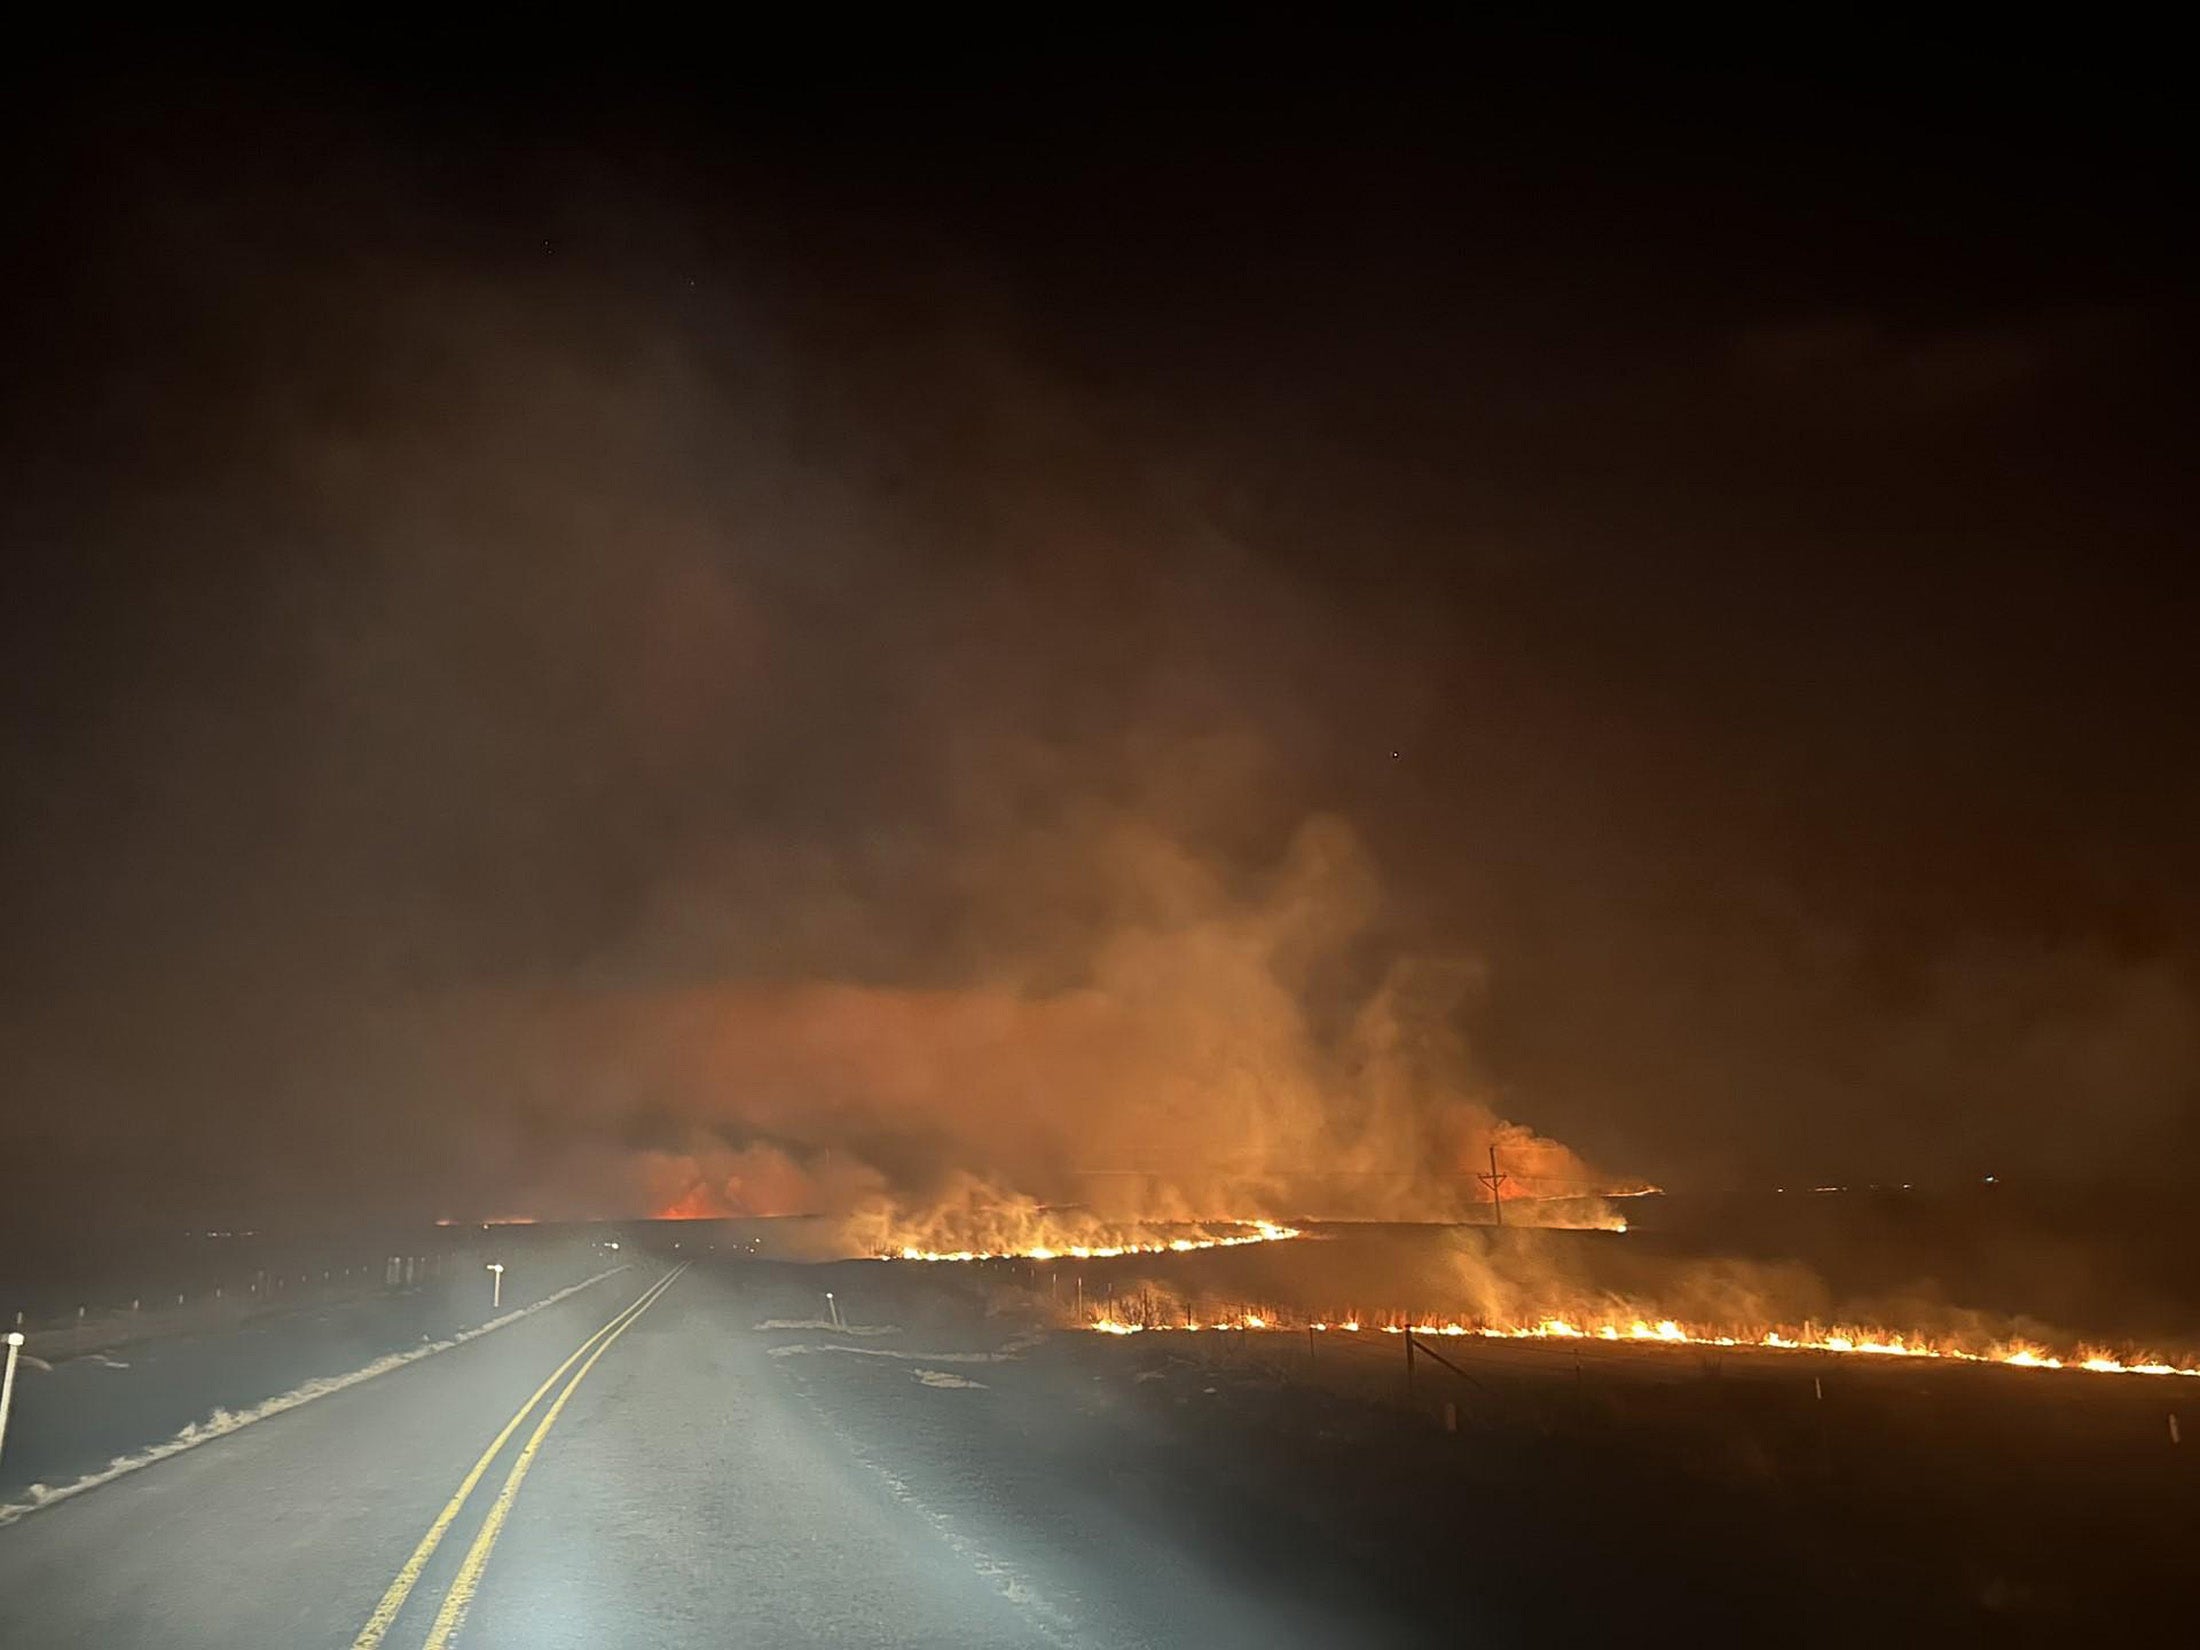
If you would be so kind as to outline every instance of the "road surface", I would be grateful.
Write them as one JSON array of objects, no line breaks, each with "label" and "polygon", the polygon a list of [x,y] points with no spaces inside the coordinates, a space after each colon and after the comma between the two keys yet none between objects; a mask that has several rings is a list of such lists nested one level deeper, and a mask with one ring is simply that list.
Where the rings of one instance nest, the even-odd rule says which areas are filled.
[{"label": "road surface", "polygon": [[131,1647],[420,1647],[986,1646],[1342,1643],[1333,1626],[1250,1597],[1105,1501],[1052,1496],[1010,1427],[985,1432],[980,1446],[944,1406],[987,1403],[995,1351],[925,1351],[918,1335],[759,1328],[790,1309],[785,1274],[726,1262],[686,1267],[644,1263],[482,1338],[258,1423],[0,1528],[0,1645]]}]

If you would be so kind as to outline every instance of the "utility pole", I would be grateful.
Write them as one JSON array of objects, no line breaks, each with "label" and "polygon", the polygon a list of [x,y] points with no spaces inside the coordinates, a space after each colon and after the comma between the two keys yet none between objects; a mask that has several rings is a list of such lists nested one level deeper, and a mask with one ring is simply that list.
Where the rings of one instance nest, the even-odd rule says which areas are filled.
[{"label": "utility pole", "polygon": [[1494,1145],[1489,1148],[1489,1172],[1475,1177],[1489,1187],[1492,1200],[1494,1225],[1502,1227],[1504,1223],[1502,1211],[1501,1188],[1510,1178],[1498,1171]]}]

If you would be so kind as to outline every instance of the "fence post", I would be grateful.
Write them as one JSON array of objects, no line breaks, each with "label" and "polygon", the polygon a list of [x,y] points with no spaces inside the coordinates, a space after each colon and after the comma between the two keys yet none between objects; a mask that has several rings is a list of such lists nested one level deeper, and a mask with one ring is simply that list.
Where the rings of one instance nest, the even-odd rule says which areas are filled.
[{"label": "fence post", "polygon": [[0,1378],[0,1450],[4,1450],[4,1444],[18,1357],[25,1338],[21,1330],[10,1330],[5,1337],[6,1350],[5,1373]]}]

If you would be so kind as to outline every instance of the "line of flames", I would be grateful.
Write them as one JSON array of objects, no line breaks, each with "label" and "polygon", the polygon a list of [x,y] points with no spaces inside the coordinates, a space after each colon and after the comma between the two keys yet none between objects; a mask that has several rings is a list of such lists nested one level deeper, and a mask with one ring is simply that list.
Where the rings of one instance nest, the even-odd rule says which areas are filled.
[{"label": "line of flames", "polygon": [[1042,1244],[1024,1248],[993,1251],[966,1250],[938,1251],[909,1246],[881,1251],[878,1258],[934,1262],[961,1262],[1008,1259],[1030,1259],[1034,1260],[1111,1258],[1130,1255],[1180,1253],[1296,1239],[1302,1235],[1301,1230],[1264,1220],[1230,1223],[1246,1229],[1228,1235],[1193,1238],[1182,1237],[1101,1245],[1063,1244],[1057,1247]]},{"label": "line of flames", "polygon": [[[2065,1357],[2039,1346],[2017,1342],[1974,1351],[1915,1336],[1853,1328],[1805,1329],[1791,1336],[1773,1328],[1743,1336],[1698,1332],[1669,1319],[1654,1321],[1642,1319],[1586,1325],[1560,1318],[1547,1318],[1531,1325],[1493,1326],[1441,1320],[1414,1321],[1410,1331],[1428,1337],[1628,1343],[1858,1355],[1937,1360],[2030,1369],[2086,1371],[2091,1373],[2200,1377],[2200,1366],[2175,1364],[2155,1358],[2125,1360],[2105,1350],[2083,1349]],[[1280,1317],[1245,1311],[1206,1320],[1131,1322],[1103,1314],[1086,1322],[1086,1329],[1110,1335],[1211,1330],[1405,1334],[1408,1326],[1403,1317],[1380,1323],[1357,1319],[1293,1322]]]}]

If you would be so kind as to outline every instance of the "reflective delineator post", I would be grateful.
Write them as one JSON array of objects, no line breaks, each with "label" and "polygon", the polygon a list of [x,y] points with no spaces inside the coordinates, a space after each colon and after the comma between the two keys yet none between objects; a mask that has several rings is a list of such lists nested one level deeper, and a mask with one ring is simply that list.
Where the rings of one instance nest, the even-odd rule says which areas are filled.
[{"label": "reflective delineator post", "polygon": [[501,1281],[505,1266],[501,1263],[488,1263],[486,1269],[490,1270],[493,1276],[493,1287],[492,1310],[501,1309]]},{"label": "reflective delineator post", "polygon": [[10,1330],[6,1336],[6,1359],[4,1376],[0,1376],[0,1452],[3,1452],[18,1358],[25,1337],[20,1330]]}]

